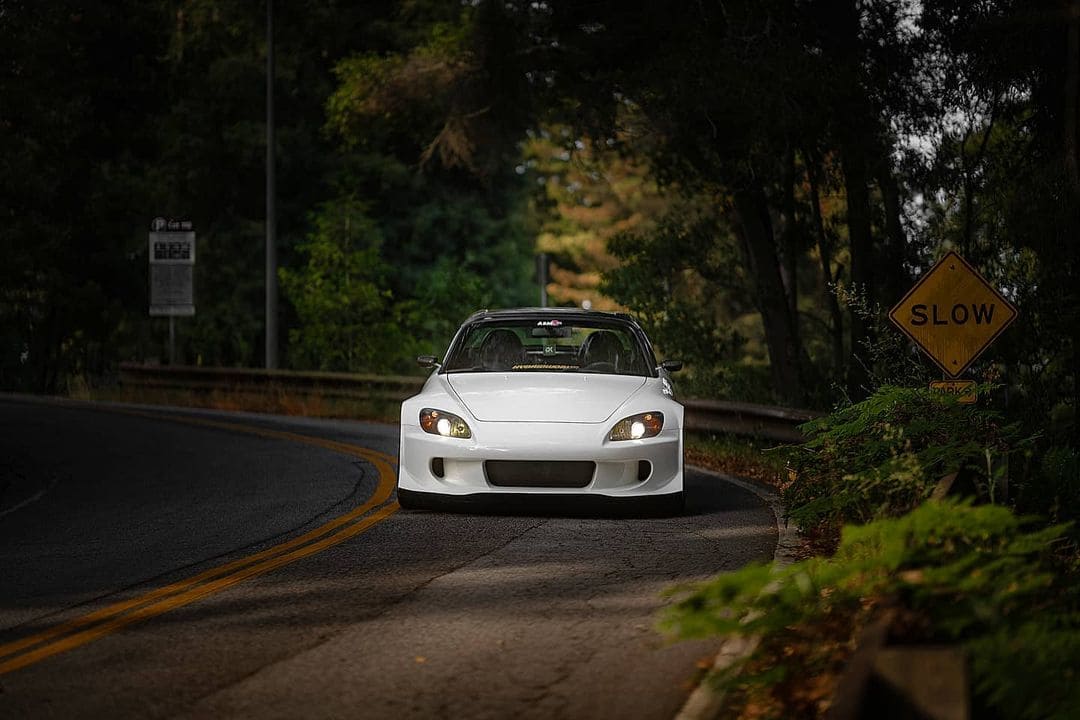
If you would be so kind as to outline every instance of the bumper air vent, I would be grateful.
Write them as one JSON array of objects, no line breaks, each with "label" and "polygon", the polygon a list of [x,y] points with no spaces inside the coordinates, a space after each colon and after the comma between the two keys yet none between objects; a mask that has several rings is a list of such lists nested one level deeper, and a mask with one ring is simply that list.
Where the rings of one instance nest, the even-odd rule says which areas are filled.
[{"label": "bumper air vent", "polygon": [[563,488],[584,488],[591,483],[595,470],[595,461],[523,461],[489,460],[484,463],[486,476],[491,485],[503,487],[540,487]]}]

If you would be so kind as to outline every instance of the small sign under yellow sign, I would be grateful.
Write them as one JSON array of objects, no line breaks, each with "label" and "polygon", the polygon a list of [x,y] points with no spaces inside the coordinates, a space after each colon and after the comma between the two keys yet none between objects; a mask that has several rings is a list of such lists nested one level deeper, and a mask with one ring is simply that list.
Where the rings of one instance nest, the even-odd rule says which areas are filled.
[{"label": "small sign under yellow sign", "polygon": [[977,402],[977,395],[975,390],[976,382],[969,380],[947,380],[931,382],[929,386],[931,390],[949,395],[955,396],[959,404],[972,404]]},{"label": "small sign under yellow sign", "polygon": [[972,267],[957,254],[951,251],[935,264],[889,313],[890,320],[926,353],[949,377],[956,378],[994,341],[1017,316],[1017,310]]}]

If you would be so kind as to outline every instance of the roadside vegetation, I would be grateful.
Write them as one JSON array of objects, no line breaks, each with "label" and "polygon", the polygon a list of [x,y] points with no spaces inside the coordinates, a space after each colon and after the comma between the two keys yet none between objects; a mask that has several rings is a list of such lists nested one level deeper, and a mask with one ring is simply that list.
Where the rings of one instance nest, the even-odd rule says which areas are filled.
[{"label": "roadside vegetation", "polygon": [[726,434],[704,433],[687,433],[685,440],[684,458],[686,464],[741,478],[750,479],[778,490],[786,473],[784,446],[751,438]]},{"label": "roadside vegetation", "polygon": [[866,627],[875,622],[886,622],[889,644],[900,646],[951,644],[963,650],[970,673],[973,717],[1070,719],[1080,710],[1080,684],[1065,679],[1080,666],[1080,558],[1072,499],[1062,489],[1076,486],[1060,477],[1072,455],[1024,435],[1018,424],[1005,424],[1000,412],[960,405],[954,399],[925,390],[883,386],[869,398],[805,425],[810,440],[785,451],[789,473],[781,491],[789,517],[811,542],[818,555],[786,566],[756,564],[691,588],[675,589],[679,601],[664,614],[665,627],[680,638],[736,634],[759,639],[753,654],[713,679],[727,695],[726,717],[827,717],[840,679]]}]

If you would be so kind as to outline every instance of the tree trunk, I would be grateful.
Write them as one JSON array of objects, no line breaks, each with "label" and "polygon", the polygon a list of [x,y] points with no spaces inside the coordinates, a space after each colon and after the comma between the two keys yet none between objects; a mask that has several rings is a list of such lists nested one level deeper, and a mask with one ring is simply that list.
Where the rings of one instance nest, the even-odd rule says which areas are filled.
[{"label": "tree trunk", "polygon": [[737,190],[734,194],[735,225],[755,284],[755,301],[762,317],[770,362],[770,372],[775,389],[783,401],[801,405],[805,401],[799,369],[802,352],[795,320],[789,309],[781,272],[781,265],[765,195],[760,187]]},{"label": "tree trunk", "polygon": [[[1080,245],[1076,239],[1075,231],[1080,227],[1080,119],[1080,22],[1080,0],[1071,0],[1068,7],[1068,23],[1067,36],[1064,123],[1064,159],[1073,201],[1070,219],[1074,230],[1071,250],[1072,268],[1074,272],[1080,267]],[[1071,342],[1073,394],[1074,413],[1080,406],[1080,323],[1073,323]],[[1080,445],[1080,423],[1073,421],[1073,440],[1075,445]],[[1074,286],[1072,294],[1075,300],[1076,291]]]},{"label": "tree trunk", "polygon": [[[782,231],[781,262],[780,267],[790,314],[797,322],[798,312],[797,260],[799,255],[798,242],[798,230],[796,222],[795,179],[795,159],[794,152],[790,150],[786,153],[783,177],[783,211],[784,225]],[[796,332],[800,329],[796,323]]]},{"label": "tree trunk", "polygon": [[848,380],[848,392],[853,399],[863,398],[867,391],[868,369],[866,363],[864,345],[871,340],[872,328],[869,315],[873,310],[878,289],[875,283],[871,209],[868,182],[867,164],[865,154],[857,142],[849,140],[841,149],[841,162],[844,176],[847,205],[847,220],[850,244],[852,289],[860,297],[865,299],[865,312],[852,311],[851,324],[851,350],[854,361],[851,365]]},{"label": "tree trunk", "polygon": [[1071,191],[1075,204],[1080,205],[1080,129],[1078,119],[1080,112],[1080,0],[1072,0],[1069,5],[1067,38],[1064,122],[1064,148],[1065,162]]},{"label": "tree trunk", "polygon": [[865,346],[871,340],[873,312],[882,289],[877,285],[874,270],[876,258],[873,244],[871,199],[869,189],[882,121],[867,87],[873,82],[867,75],[861,26],[862,12],[858,0],[820,4],[828,19],[823,39],[824,49],[833,66],[832,89],[836,103],[835,144],[839,154],[847,205],[847,224],[849,229],[851,290],[860,300],[851,312],[850,343],[851,360],[847,381],[849,395],[855,401],[867,395],[869,374]]},{"label": "tree trunk", "polygon": [[831,320],[830,335],[835,376],[840,377],[845,373],[846,367],[843,333],[844,333],[843,316],[836,293],[836,276],[832,273],[831,263],[833,248],[832,240],[825,231],[821,210],[818,180],[818,166],[814,164],[807,167],[807,175],[809,183],[812,214],[825,289],[825,300]]},{"label": "tree trunk", "polygon": [[884,255],[887,271],[882,279],[882,298],[886,307],[890,308],[899,301],[908,289],[911,279],[904,266],[907,254],[907,241],[901,221],[902,213],[899,189],[895,178],[887,163],[883,163],[878,171],[877,183],[882,194],[885,216],[885,240]]}]

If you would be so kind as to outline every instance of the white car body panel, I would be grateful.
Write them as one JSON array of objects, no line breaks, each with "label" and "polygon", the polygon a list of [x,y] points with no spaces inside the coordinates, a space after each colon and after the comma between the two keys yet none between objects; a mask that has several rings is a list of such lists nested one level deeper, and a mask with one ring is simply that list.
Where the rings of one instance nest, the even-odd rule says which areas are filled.
[{"label": "white car body panel", "polygon": [[571,422],[598,423],[609,419],[621,405],[646,384],[646,378],[633,376],[605,375],[582,373],[463,373],[445,375],[449,385],[458,398],[477,420],[487,422]]}]

